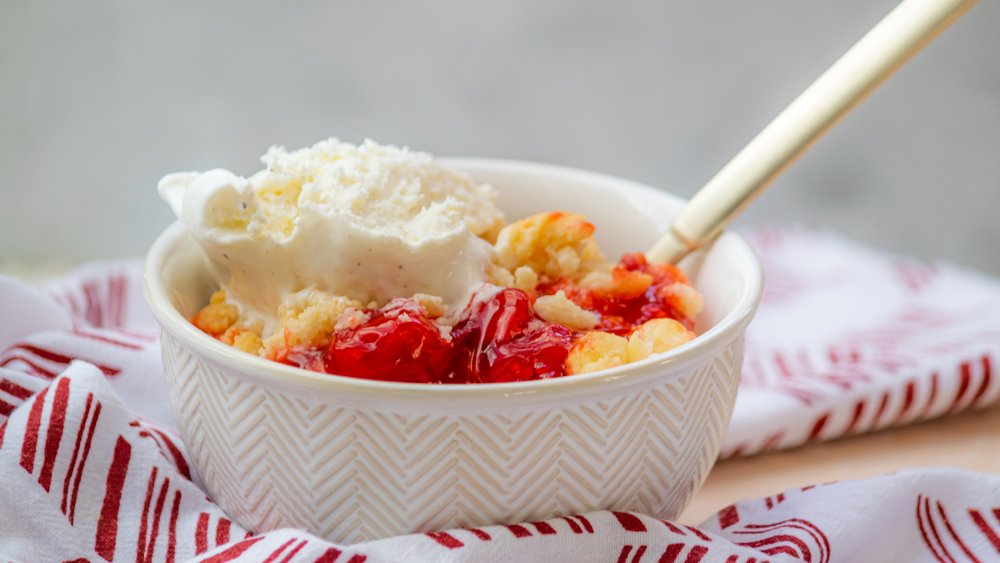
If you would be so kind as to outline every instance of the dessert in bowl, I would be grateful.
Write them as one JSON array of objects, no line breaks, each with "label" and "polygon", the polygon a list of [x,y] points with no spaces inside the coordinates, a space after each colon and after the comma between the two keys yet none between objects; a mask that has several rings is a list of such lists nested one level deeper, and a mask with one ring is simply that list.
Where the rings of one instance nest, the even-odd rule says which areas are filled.
[{"label": "dessert in bowl", "polygon": [[[669,312],[623,329],[588,317],[560,342],[565,354],[557,375],[548,367],[558,362],[529,361],[530,369],[498,367],[489,377],[452,383],[444,376],[432,384],[355,374],[340,375],[296,359],[261,354],[269,335],[279,334],[277,350],[296,351],[287,345],[288,321],[276,313],[287,295],[308,289],[342,297],[359,288],[374,295],[348,295],[363,306],[352,308],[368,321],[395,298],[410,298],[386,272],[357,270],[386,268],[325,247],[313,251],[317,261],[333,252],[342,267],[326,288],[303,278],[282,296],[269,295],[270,303],[245,297],[270,283],[263,268],[244,278],[221,270],[212,248],[182,223],[171,226],[153,245],[146,263],[146,296],[163,328],[163,350],[171,403],[198,474],[217,502],[240,523],[256,531],[283,526],[301,527],[334,541],[353,542],[410,532],[533,520],[600,509],[630,510],[665,517],[678,515],[711,468],[730,414],[738,382],[744,330],[760,297],[760,270],[753,253],[737,235],[727,234],[680,265],[705,304],[696,315],[674,319]],[[660,191],[613,177],[559,167],[499,160],[452,159],[445,166],[466,173],[475,186],[493,185],[499,209],[510,218],[527,218],[556,209],[571,217],[582,215],[596,226],[595,243],[612,257],[646,247],[655,240],[683,201]],[[515,274],[494,273],[490,254],[464,236],[437,237],[434,243],[450,249],[451,262],[435,262],[441,253],[410,257],[393,251],[395,270],[431,263],[415,292],[433,297],[422,311],[439,306],[457,319],[478,297],[467,278],[486,273],[502,293]],[[629,337],[650,320],[682,324],[680,345],[662,353],[652,344],[627,364]],[[214,301],[228,312],[227,327],[210,335],[202,314],[221,284],[227,292]],[[608,349],[577,344],[594,331],[622,339]],[[503,226],[495,215],[482,212],[478,226],[484,241]],[[344,334],[329,329],[312,349],[328,351]],[[577,348],[599,352],[575,368],[565,369]],[[520,290],[532,300],[557,294],[537,286]],[[245,186],[227,176],[233,198],[247,193]],[[573,303],[577,296],[564,284],[562,297]],[[235,338],[246,330],[261,340]],[[238,324],[227,344],[220,336]],[[511,370],[522,374],[512,380],[503,375]],[[316,276],[330,276],[317,264]]]}]

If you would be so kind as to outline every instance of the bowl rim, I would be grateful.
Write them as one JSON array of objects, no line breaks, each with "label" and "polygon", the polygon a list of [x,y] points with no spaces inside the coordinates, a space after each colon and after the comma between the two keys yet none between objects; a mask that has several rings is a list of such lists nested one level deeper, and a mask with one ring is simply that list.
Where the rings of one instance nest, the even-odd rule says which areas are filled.
[{"label": "bowl rim", "polygon": [[[758,258],[744,238],[733,232],[723,233],[747,258],[746,283],[736,304],[721,320],[690,342],[664,353],[622,366],[579,375],[531,381],[479,384],[433,384],[381,381],[315,372],[255,356],[226,345],[199,330],[172,305],[160,274],[166,262],[181,244],[195,244],[181,221],[175,221],[156,238],[146,255],[143,267],[143,292],[151,311],[165,332],[182,341],[195,353],[260,381],[282,387],[294,386],[306,390],[334,391],[359,398],[417,400],[424,399],[444,400],[493,399],[508,397],[563,395],[613,386],[619,391],[623,377],[636,384],[652,378],[663,379],[683,376],[683,370],[672,368],[704,359],[739,336],[754,314],[762,296],[763,276]],[[506,159],[450,157],[437,160],[465,171],[478,168],[582,180],[607,184],[636,193],[683,201],[672,194],[634,181],[595,172],[556,165]]]}]

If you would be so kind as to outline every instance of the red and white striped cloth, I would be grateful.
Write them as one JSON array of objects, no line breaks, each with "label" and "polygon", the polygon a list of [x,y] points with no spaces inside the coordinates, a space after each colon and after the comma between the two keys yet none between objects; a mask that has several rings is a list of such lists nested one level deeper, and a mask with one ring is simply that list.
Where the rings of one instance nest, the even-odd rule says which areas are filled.
[{"label": "red and white striped cloth", "polygon": [[[529,523],[397,537],[351,546],[336,546],[297,530],[277,530],[255,535],[229,520],[199,486],[165,405],[155,325],[142,301],[136,261],[87,267],[40,290],[9,278],[0,278],[0,560],[29,561],[353,561],[605,561],[631,563],[662,561],[931,561],[1000,560],[1000,477],[955,470],[915,470],[862,481],[819,485],[729,506],[696,528],[635,514],[600,512]],[[763,260],[768,281],[765,301],[749,335],[746,375],[724,454],[739,455],[898,424],[992,404],[1000,398],[1000,385],[990,372],[1000,326],[1000,284],[956,269],[889,258],[822,233],[800,230],[767,230],[751,235]]]},{"label": "red and white striped cloth", "polygon": [[1000,377],[993,375],[994,360],[1000,357],[1000,282],[955,267],[894,257],[853,244],[829,233],[798,228],[759,229],[748,236],[762,262],[766,285],[760,310],[748,330],[745,367],[731,425],[722,450],[722,457],[745,455],[885,428],[983,407],[1000,402]]}]

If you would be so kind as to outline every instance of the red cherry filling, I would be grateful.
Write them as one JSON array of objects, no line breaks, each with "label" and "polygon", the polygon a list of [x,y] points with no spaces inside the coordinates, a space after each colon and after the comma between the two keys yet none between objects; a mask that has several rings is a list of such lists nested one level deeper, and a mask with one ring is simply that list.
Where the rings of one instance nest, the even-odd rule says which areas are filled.
[{"label": "red cherry filling", "polygon": [[317,371],[376,380],[427,383],[478,383],[522,381],[563,376],[565,372],[564,364],[575,333],[562,325],[546,323],[535,318],[528,295],[518,289],[502,289],[489,297],[474,300],[454,327],[449,338],[443,337],[439,328],[429,319],[423,307],[411,300],[397,299],[381,309],[365,311],[371,318],[358,326],[337,331],[327,349],[290,349],[282,359],[286,363]]},{"label": "red cherry filling", "polygon": [[[290,349],[278,360],[310,370],[375,380],[423,383],[486,383],[524,381],[565,376],[565,361],[576,334],[565,326],[544,322],[534,316],[531,297],[521,290],[509,288],[473,299],[446,338],[421,305],[411,299],[395,299],[383,308],[365,310],[369,320],[357,326],[336,331],[326,349]],[[637,270],[653,277],[653,282],[644,292],[624,297],[583,288],[569,279],[543,280],[537,288],[537,295],[550,295],[562,289],[568,297],[582,307],[600,314],[598,329],[626,336],[647,320],[664,317],[674,318],[691,328],[691,322],[667,302],[661,290],[677,282],[686,282],[684,274],[674,266],[648,264],[642,254],[626,254],[620,261],[613,276]]]},{"label": "red cherry filling", "polygon": [[474,302],[452,331],[454,350],[453,374],[456,380],[469,383],[522,381],[561,376],[565,373],[564,363],[573,340],[573,333],[566,327],[534,320],[529,298],[525,292],[515,289],[503,289],[487,300]]},{"label": "red cherry filling", "polygon": [[428,319],[426,311],[413,301],[397,299],[382,309],[368,311],[371,317],[368,321],[356,327],[336,332],[327,350],[323,367],[320,371],[368,379],[421,383],[438,382],[443,374],[447,374],[451,353],[451,343],[442,337],[440,330]]},{"label": "red cherry filling", "polygon": [[483,381],[500,382],[523,381],[565,376],[565,362],[574,337],[573,332],[563,325],[539,323],[537,327],[530,328],[517,337],[503,344],[495,346],[488,350],[490,362],[485,374],[480,376]]},{"label": "red cherry filling", "polygon": [[653,281],[643,294],[631,297],[621,297],[584,288],[565,278],[541,283],[537,289],[538,295],[550,295],[562,290],[568,298],[585,309],[599,313],[601,319],[596,329],[620,335],[627,336],[646,321],[657,318],[673,318],[693,330],[693,322],[672,306],[661,295],[661,289],[678,282],[688,283],[681,270],[670,264],[649,264],[642,253],[624,254],[615,269],[621,271],[638,271],[652,276]]}]

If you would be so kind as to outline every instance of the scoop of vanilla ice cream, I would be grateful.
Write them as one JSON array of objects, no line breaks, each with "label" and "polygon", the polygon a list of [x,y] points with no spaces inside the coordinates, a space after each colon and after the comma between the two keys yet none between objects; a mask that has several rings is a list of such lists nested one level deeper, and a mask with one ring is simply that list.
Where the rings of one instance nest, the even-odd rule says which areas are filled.
[{"label": "scoop of vanilla ice cream", "polygon": [[504,220],[495,204],[496,194],[490,186],[475,184],[467,175],[443,167],[428,154],[367,141],[358,147],[332,138],[296,152],[273,146],[262,159],[266,168],[246,179],[224,170],[166,175],[157,189],[204,250],[228,299],[241,307],[244,313],[271,326],[283,297],[310,287],[362,301],[383,304],[395,297],[408,297],[418,293],[440,296],[453,309],[462,309],[476,288],[485,281],[492,248],[484,238],[494,235]]}]

